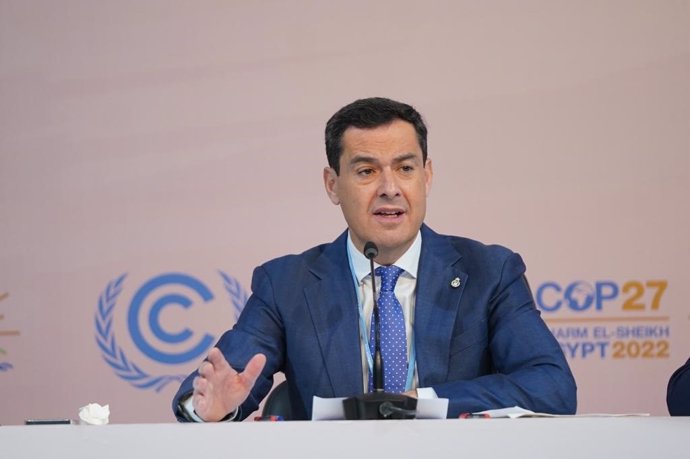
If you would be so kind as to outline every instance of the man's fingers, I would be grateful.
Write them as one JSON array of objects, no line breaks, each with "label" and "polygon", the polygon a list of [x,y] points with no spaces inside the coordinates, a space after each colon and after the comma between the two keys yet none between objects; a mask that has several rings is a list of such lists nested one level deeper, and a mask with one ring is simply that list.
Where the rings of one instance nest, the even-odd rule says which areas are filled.
[{"label": "man's fingers", "polygon": [[201,363],[197,371],[199,375],[212,381],[215,375],[228,370],[232,370],[225,358],[218,348],[214,347],[209,352],[206,360]]},{"label": "man's fingers", "polygon": [[241,375],[251,389],[253,386],[256,380],[261,373],[266,363],[266,356],[262,354],[256,354],[250,359]]},{"label": "man's fingers", "polygon": [[195,411],[198,415],[204,419],[208,408],[208,400],[203,396],[197,393],[194,393],[192,401],[192,405]]},{"label": "man's fingers", "polygon": [[192,384],[194,389],[192,403],[197,414],[206,421],[217,421],[233,410],[243,402],[266,364],[266,356],[262,354],[257,354],[250,359],[242,373],[238,374],[228,363],[223,355],[217,348],[213,348],[209,353],[206,361],[201,364],[198,370],[199,376],[195,377]]},{"label": "man's fingers", "polygon": [[218,372],[226,369],[230,367],[230,366],[220,350],[216,346],[209,351],[207,358],[208,363],[212,365],[214,371]]},{"label": "man's fingers", "polygon": [[205,361],[200,364],[200,365],[198,369],[198,374],[203,377],[205,378],[209,378],[213,372],[213,366],[210,362],[206,361]]},{"label": "man's fingers", "polygon": [[208,381],[206,378],[198,377],[198,376],[194,378],[193,383],[192,385],[195,392],[203,393],[207,391],[206,390],[208,385]]}]

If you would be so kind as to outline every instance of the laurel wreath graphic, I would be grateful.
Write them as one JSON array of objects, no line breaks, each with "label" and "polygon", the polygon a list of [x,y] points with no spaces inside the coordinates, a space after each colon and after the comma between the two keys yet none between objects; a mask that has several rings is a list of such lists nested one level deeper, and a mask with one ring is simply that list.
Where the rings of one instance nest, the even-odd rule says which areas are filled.
[{"label": "laurel wreath graphic", "polygon": [[229,295],[235,311],[235,319],[238,319],[248,299],[247,295],[241,286],[238,281],[219,270],[219,273],[224,282],[224,286]]},{"label": "laurel wreath graphic", "polygon": [[[127,274],[122,274],[120,277],[110,282],[99,298],[97,311],[95,316],[96,334],[96,340],[105,361],[114,371],[117,376],[140,389],[153,389],[157,392],[161,391],[164,387],[173,382],[181,383],[186,378],[184,374],[156,376],[152,376],[128,359],[124,352],[117,344],[113,331],[113,313],[117,298],[121,292],[123,282]],[[236,317],[238,317],[248,297],[238,282],[220,270],[219,272],[224,282],[224,286],[229,295],[235,310]]]}]

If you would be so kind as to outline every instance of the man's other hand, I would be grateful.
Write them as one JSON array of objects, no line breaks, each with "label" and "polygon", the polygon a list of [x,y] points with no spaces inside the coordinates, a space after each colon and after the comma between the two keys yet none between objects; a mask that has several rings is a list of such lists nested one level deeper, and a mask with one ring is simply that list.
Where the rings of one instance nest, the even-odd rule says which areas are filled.
[{"label": "man's other hand", "polygon": [[266,357],[262,354],[256,354],[250,360],[242,373],[236,372],[229,364],[219,349],[215,347],[209,351],[207,360],[202,363],[198,370],[198,375],[193,381],[193,393],[192,404],[197,415],[206,422],[214,422],[222,419],[237,408],[247,398],[266,362]]}]

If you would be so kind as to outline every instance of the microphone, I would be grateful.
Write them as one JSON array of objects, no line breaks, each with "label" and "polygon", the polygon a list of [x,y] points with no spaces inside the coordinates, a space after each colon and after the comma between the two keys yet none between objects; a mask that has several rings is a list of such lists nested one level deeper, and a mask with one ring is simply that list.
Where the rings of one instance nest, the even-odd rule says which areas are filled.
[{"label": "microphone", "polygon": [[377,299],[374,264],[374,258],[378,256],[378,248],[374,242],[366,241],[363,250],[365,257],[369,259],[372,283],[373,303],[372,322],[371,326],[374,330],[373,386],[373,392],[360,395],[342,400],[346,419],[351,420],[374,419],[415,419],[417,400],[402,394],[384,393],[384,364],[381,353],[380,326],[378,303]]},{"label": "microphone", "polygon": [[363,250],[364,254],[367,259],[371,260],[372,264],[371,263],[372,268],[371,269],[373,275],[373,259],[378,256],[378,248],[376,244],[372,241],[367,241],[364,246]]},{"label": "microphone", "polygon": [[376,290],[374,263],[374,259],[378,254],[378,248],[375,243],[371,241],[367,241],[364,246],[364,256],[370,260],[370,269],[373,298],[373,319],[371,327],[374,327],[374,346],[375,348],[373,362],[373,387],[375,392],[384,392],[384,377],[383,362],[380,345],[380,324],[378,304]]}]

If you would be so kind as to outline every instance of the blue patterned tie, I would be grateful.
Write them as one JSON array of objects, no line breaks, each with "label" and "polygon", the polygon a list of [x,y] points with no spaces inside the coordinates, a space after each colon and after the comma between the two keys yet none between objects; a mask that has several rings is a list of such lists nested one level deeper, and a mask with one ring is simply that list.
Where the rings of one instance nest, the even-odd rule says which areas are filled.
[{"label": "blue patterned tie", "polygon": [[[405,390],[408,369],[406,332],[405,321],[401,305],[394,293],[395,284],[404,269],[392,265],[378,267],[374,272],[381,277],[381,284],[378,302],[380,325],[380,338],[382,359],[384,363],[384,391],[392,393],[399,393]],[[375,334],[374,319],[372,314],[370,337],[370,350],[373,357],[375,348]],[[373,377],[369,377],[369,391],[373,390]]]}]

